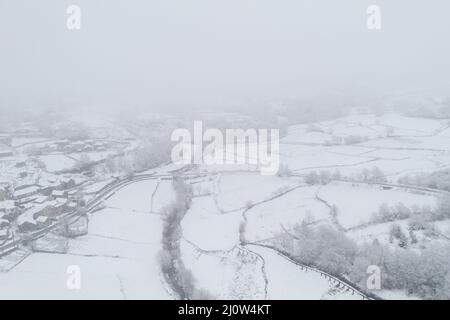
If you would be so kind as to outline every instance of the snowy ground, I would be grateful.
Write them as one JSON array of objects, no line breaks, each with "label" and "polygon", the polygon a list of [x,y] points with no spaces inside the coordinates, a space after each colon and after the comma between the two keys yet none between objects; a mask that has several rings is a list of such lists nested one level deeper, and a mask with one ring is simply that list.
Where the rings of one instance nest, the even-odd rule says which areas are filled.
[{"label": "snowy ground", "polygon": [[[328,215],[328,208],[314,198],[318,188],[299,186],[298,181],[272,177],[265,181],[258,174],[248,175],[225,174],[216,178],[214,182],[222,187],[215,190],[215,194],[195,197],[190,208],[182,221],[183,240],[181,246],[182,258],[185,265],[192,272],[197,287],[215,298],[226,299],[355,299],[363,297],[335,288],[335,283],[316,272],[307,272],[289,260],[270,249],[251,245],[242,247],[239,231],[244,232],[247,240],[254,241],[279,234],[284,227],[289,228],[307,217],[314,221],[313,212],[317,214],[317,219],[326,219]],[[238,209],[241,205],[240,199],[245,199],[242,192],[256,203],[250,210]],[[224,199],[229,201],[228,213],[223,211]],[[245,213],[247,217],[246,230],[241,229]],[[280,187],[285,186],[284,193],[277,196]],[[231,206],[233,196],[237,201],[236,207]],[[239,180],[241,186],[252,186],[252,188],[238,187]],[[216,194],[219,200],[215,202]],[[219,270],[211,273],[210,270]],[[297,185],[297,188],[289,189]]]},{"label": "snowy ground", "polygon": [[288,231],[305,220],[309,222],[317,222],[326,221],[329,217],[329,208],[324,204],[315,198],[320,187],[315,186],[309,187],[304,186],[296,189],[271,201],[263,203],[252,208],[246,212],[247,222],[245,232],[245,236],[248,241],[254,242],[270,238],[280,234],[286,230]]},{"label": "snowy ground", "polygon": [[254,173],[252,174],[229,174],[221,176],[217,180],[215,192],[216,193],[217,205],[222,212],[227,212],[237,210],[244,209],[250,205],[263,201],[285,190],[293,187],[299,184],[299,182],[292,179],[282,179],[275,176],[264,176]]},{"label": "snowy ground", "polygon": [[[437,120],[405,117],[394,114],[389,114],[379,117],[368,115],[354,115],[331,121],[327,121],[310,125],[301,125],[289,127],[288,135],[281,140],[280,151],[281,162],[288,165],[290,169],[302,174],[314,170],[337,170],[348,176],[355,176],[365,168],[378,167],[387,175],[390,181],[394,181],[405,174],[417,172],[428,172],[442,168],[450,167],[450,146],[448,139],[450,130],[448,120]],[[353,136],[357,136],[362,139],[348,144],[346,139]]]},{"label": "snowy ground", "polygon": [[[70,241],[69,253],[65,254],[34,253],[29,256],[17,266],[7,273],[0,273],[0,299],[30,298],[49,299],[169,299],[173,298],[160,273],[157,255],[161,247],[162,221],[160,215],[150,214],[150,197],[156,185],[155,181],[146,181],[130,185],[122,189],[107,201],[107,205],[114,205],[114,208],[107,208],[91,215],[88,235]],[[66,285],[68,277],[67,268],[74,265],[79,266],[81,273],[81,290],[69,290]],[[129,200],[134,194],[133,201]]]},{"label": "snowy ground", "polygon": [[[229,166],[223,170],[217,166],[210,168],[205,167],[196,171],[215,173],[208,178],[193,182],[195,199],[182,223],[183,233],[187,243],[183,245],[186,262],[206,290],[222,297],[230,297],[229,289],[222,282],[209,276],[206,270],[217,267],[218,260],[234,261],[225,265],[233,265],[238,260],[231,252],[244,249],[239,243],[243,240],[254,242],[272,238],[290,231],[303,220],[313,225],[324,223],[331,224],[342,230],[352,229],[346,233],[360,243],[377,239],[383,243],[389,243],[389,229],[393,223],[397,223],[407,231],[407,220],[366,226],[383,203],[393,208],[400,202],[408,208],[427,206],[435,209],[438,195],[400,187],[385,187],[361,183],[333,182],[326,185],[305,186],[301,179],[260,176],[254,168],[247,167],[253,172],[244,173],[244,166]],[[421,119],[389,114],[381,117],[356,115],[316,124],[314,128],[304,125],[290,127],[288,136],[282,139],[280,149],[280,160],[299,176],[314,171],[328,170],[331,174],[337,171],[347,179],[360,181],[363,170],[377,167],[383,172],[390,183],[397,183],[397,179],[409,173],[430,172],[450,166],[450,153],[448,121]],[[266,282],[265,297],[275,299],[345,299],[362,298],[357,295],[333,289],[333,284],[319,274],[305,272],[298,266],[270,249],[246,245],[247,256],[259,257],[248,263],[257,269],[256,265],[262,261]],[[444,235],[450,231],[446,222],[438,222],[435,227]],[[405,296],[403,292],[382,292],[386,298]],[[420,244],[428,241],[422,232],[415,232]],[[361,136],[361,141],[346,143],[348,138],[356,135]],[[233,268],[221,266],[223,270],[233,275]],[[256,294],[261,291],[254,287],[248,289]],[[336,217],[332,216],[334,206],[337,210]]]},{"label": "snowy ground", "polygon": [[354,184],[342,182],[335,182],[322,187],[317,195],[331,206],[336,206],[337,210],[337,219],[344,228],[351,228],[371,221],[373,213],[377,212],[382,204],[386,204],[390,207],[395,207],[398,203],[402,203],[408,208],[412,208],[415,206],[429,206],[431,209],[436,207],[437,200],[436,196],[420,194],[400,189],[395,189],[385,190],[378,186],[373,186],[361,184]]},{"label": "snowy ground", "polygon": [[[187,181],[192,184],[194,193],[192,204],[181,222],[182,236],[180,244],[182,262],[193,274],[196,287],[215,298],[230,299],[357,299],[362,297],[346,287],[336,287],[337,281],[317,271],[304,269],[271,249],[249,244],[268,239],[293,231],[295,226],[305,221],[312,225],[329,224],[346,231],[347,235],[360,243],[376,240],[389,244],[389,230],[394,222],[407,231],[407,220],[368,225],[373,215],[384,203],[391,207],[401,202],[408,208],[424,206],[435,207],[438,195],[396,186],[386,187],[359,182],[364,169],[380,168],[390,184],[395,184],[399,178],[409,173],[430,172],[450,167],[450,132],[448,120],[431,120],[388,114],[380,117],[369,115],[352,115],[335,120],[318,123],[292,126],[280,145],[280,160],[295,174],[291,177],[263,176],[254,167],[247,165],[200,166],[192,169],[189,174],[207,174]],[[87,298],[136,299],[156,299],[173,298],[168,287],[161,276],[156,253],[161,249],[162,218],[165,208],[176,199],[171,181],[167,179],[168,171],[182,169],[177,165],[168,165],[144,173],[156,175],[159,179],[135,182],[117,191],[103,203],[107,207],[91,216],[89,235],[71,240],[68,254],[62,255],[38,253],[32,254],[7,273],[0,273],[0,298],[30,297],[70,299]],[[351,182],[336,181],[323,185],[308,185],[302,177],[310,171],[338,172]],[[66,286],[68,265],[79,265],[82,273],[82,289],[78,291],[68,290]],[[49,171],[60,171],[74,165],[74,159],[55,156],[41,156]],[[450,221],[441,221],[433,224],[442,235],[441,241],[450,236]],[[387,298],[405,297],[403,292],[381,292]],[[421,244],[428,242],[423,232],[418,231],[416,235]],[[86,187],[93,192],[104,185],[105,181]],[[99,137],[106,134],[110,126],[104,122],[104,130],[98,132]],[[18,140],[17,145],[28,142]]]},{"label": "snowy ground", "polygon": [[265,264],[264,268],[267,278],[267,299],[285,299],[300,300],[304,299],[311,300],[325,300],[329,299],[338,300],[359,300],[363,297],[350,290],[341,288],[337,288],[338,282],[312,270],[307,270],[302,268],[276,253],[274,250],[258,246],[248,245],[249,250],[256,253],[264,260]]}]

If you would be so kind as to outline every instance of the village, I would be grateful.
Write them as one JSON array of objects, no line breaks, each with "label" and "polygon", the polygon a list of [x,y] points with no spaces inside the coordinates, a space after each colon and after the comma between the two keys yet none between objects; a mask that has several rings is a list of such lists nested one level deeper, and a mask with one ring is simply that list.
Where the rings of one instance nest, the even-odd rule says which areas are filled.
[{"label": "village", "polygon": [[[33,234],[59,223],[70,215],[83,216],[87,201],[93,198],[95,194],[117,180],[119,176],[112,173],[99,172],[96,168],[113,159],[117,156],[123,155],[127,147],[133,147],[133,143],[128,140],[98,138],[86,139],[49,139],[27,124],[6,133],[0,133],[0,247],[28,238]],[[87,232],[87,227],[82,232]]]}]

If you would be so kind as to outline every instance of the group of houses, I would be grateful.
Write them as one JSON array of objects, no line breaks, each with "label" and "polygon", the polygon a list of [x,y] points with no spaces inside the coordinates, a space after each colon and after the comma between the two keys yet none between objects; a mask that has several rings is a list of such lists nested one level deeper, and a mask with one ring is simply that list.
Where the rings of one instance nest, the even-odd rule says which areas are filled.
[{"label": "group of houses", "polygon": [[40,147],[39,151],[35,151],[35,153],[40,154],[55,152],[59,152],[67,154],[85,152],[98,152],[107,151],[111,147],[111,143],[107,141],[85,140],[73,141],[66,139],[50,142]]},{"label": "group of houses", "polygon": [[[38,162],[26,156],[17,155],[13,148],[11,135],[0,134],[0,245],[10,238],[12,234],[36,231],[46,227],[70,213],[80,209],[85,203],[84,196],[80,191],[81,186],[89,180],[85,174],[77,173],[55,174],[42,170]],[[118,146],[115,141],[86,139],[82,141],[58,140],[41,143],[37,145],[31,144],[25,154],[36,156],[50,152],[59,152],[67,154],[81,152],[92,152],[105,151]],[[24,127],[13,133],[14,137],[34,137],[35,133],[30,128]]]},{"label": "group of houses", "polygon": [[12,220],[15,216],[16,210],[15,202],[12,200],[3,200],[5,201],[0,201],[0,243],[8,239],[11,233],[10,232],[10,224]]},{"label": "group of houses", "polygon": [[42,199],[42,203],[38,203],[31,208],[20,214],[17,220],[17,224],[19,232],[27,232],[39,230],[49,225],[54,221],[59,220],[64,214],[72,212],[76,210],[79,204],[74,200],[50,197],[46,199]]},{"label": "group of houses", "polygon": [[84,204],[84,200],[82,195],[78,190],[75,180],[61,177],[58,182],[50,186],[42,186],[37,184],[29,185],[23,185],[16,187],[11,193],[11,189],[4,186],[0,186],[0,231],[0,242],[10,234],[7,231],[14,221],[17,226],[19,232],[28,232],[38,230],[47,226],[64,215],[74,211]]}]

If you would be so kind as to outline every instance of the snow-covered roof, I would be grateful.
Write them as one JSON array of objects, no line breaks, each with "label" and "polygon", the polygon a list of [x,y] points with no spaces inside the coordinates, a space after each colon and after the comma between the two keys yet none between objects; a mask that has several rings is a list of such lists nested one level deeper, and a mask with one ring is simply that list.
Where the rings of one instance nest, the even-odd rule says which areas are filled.
[{"label": "snow-covered roof", "polygon": [[65,195],[65,191],[55,190],[52,192],[53,197],[54,196],[61,196],[61,197]]},{"label": "snow-covered roof", "polygon": [[40,196],[33,201],[36,203],[37,203],[41,204],[47,201],[47,196]]},{"label": "snow-covered roof", "polygon": [[59,179],[61,180],[60,181],[64,183],[70,183],[73,178],[71,177],[63,177]]},{"label": "snow-covered roof", "polygon": [[38,217],[35,219],[35,220],[40,223],[45,223],[48,219],[48,217],[46,216],[42,216],[42,215]]},{"label": "snow-covered roof", "polygon": [[37,192],[40,189],[36,186],[31,186],[20,190],[15,191],[14,193],[14,197],[18,197],[31,193]]},{"label": "snow-covered roof", "polygon": [[26,222],[32,223],[35,224],[36,222],[35,218],[34,220],[34,215],[39,212],[40,212],[41,209],[38,210],[38,209],[34,207],[26,211],[20,215],[19,216],[17,219],[18,226]]},{"label": "snow-covered roof", "polygon": [[68,203],[68,206],[71,208],[76,208],[77,207],[77,203],[72,201],[73,202]]},{"label": "snow-covered roof", "polygon": [[42,204],[42,205],[44,208],[49,206],[54,208],[62,206],[66,204],[66,202],[67,201],[58,199],[56,200],[48,201]]},{"label": "snow-covered roof", "polygon": [[39,204],[29,209],[20,215],[17,220],[19,225],[24,222],[26,221],[30,222],[30,220],[34,220],[34,216],[39,213],[46,208],[50,207],[55,208],[59,207],[65,204],[65,201],[51,200],[53,201],[47,201],[41,204]]}]

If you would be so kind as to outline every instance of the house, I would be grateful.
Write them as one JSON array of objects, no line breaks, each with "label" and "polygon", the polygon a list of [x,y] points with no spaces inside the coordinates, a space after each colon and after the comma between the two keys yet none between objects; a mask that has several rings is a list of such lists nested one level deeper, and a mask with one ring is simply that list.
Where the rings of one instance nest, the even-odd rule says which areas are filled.
[{"label": "house", "polygon": [[53,198],[58,199],[67,199],[68,197],[68,192],[63,190],[54,190],[51,195],[52,195]]},{"label": "house", "polygon": [[30,203],[34,202],[38,197],[38,195],[33,195],[31,196],[22,198],[17,200],[17,203],[22,206],[27,204]]},{"label": "house", "polygon": [[79,190],[77,189],[72,190],[68,191],[68,195],[70,198],[74,198],[79,192]]},{"label": "house", "polygon": [[39,226],[40,225],[45,225],[49,222],[49,218],[46,216],[40,215],[42,216],[39,216],[35,219]]},{"label": "house", "polygon": [[71,224],[67,224],[65,230],[65,236],[73,238],[74,237],[85,235],[88,233],[88,229],[89,219],[87,215],[83,214],[76,220],[72,223]]},{"label": "house", "polygon": [[47,201],[48,197],[46,196],[40,196],[36,198],[33,202],[33,203],[38,204],[42,204]]},{"label": "house", "polygon": [[0,241],[2,241],[2,242],[9,239],[10,235],[10,231],[9,228],[4,228],[6,229],[0,229]]},{"label": "house", "polygon": [[67,204],[67,208],[71,210],[72,211],[76,210],[78,206],[78,202],[76,201],[71,201]]},{"label": "house", "polygon": [[17,161],[15,164],[15,167],[18,168],[24,168],[26,165],[26,161],[24,160],[19,160],[21,161]]},{"label": "house", "polygon": [[3,215],[3,218],[7,219],[11,221],[15,218],[18,210],[14,200],[7,200],[5,201],[0,201],[0,213],[4,214]]},{"label": "house", "polygon": [[39,187],[34,185],[32,186],[27,186],[23,188],[16,188],[16,189],[13,195],[14,199],[20,200],[21,199],[32,196],[38,193],[39,189]]},{"label": "house", "polygon": [[39,229],[39,228],[35,219],[34,218],[34,214],[37,212],[35,208],[31,208],[20,215],[17,219],[17,225],[20,232],[24,232],[33,231]]},{"label": "house", "polygon": [[49,218],[45,216],[39,218],[38,213],[43,209],[39,208],[31,208],[20,215],[17,219],[17,223],[19,232],[30,232],[35,231],[50,225],[51,222]]},{"label": "house", "polygon": [[34,207],[34,216],[32,216],[36,219],[40,216],[45,216],[49,219],[54,220],[59,218],[59,216],[71,210],[68,206],[68,202],[63,200],[58,199],[58,200],[47,201],[44,203]]},{"label": "house", "polygon": [[50,196],[53,191],[54,190],[59,187],[59,184],[55,183],[51,184],[47,184],[47,185],[40,184],[36,185],[39,187],[39,193],[46,196]]}]

